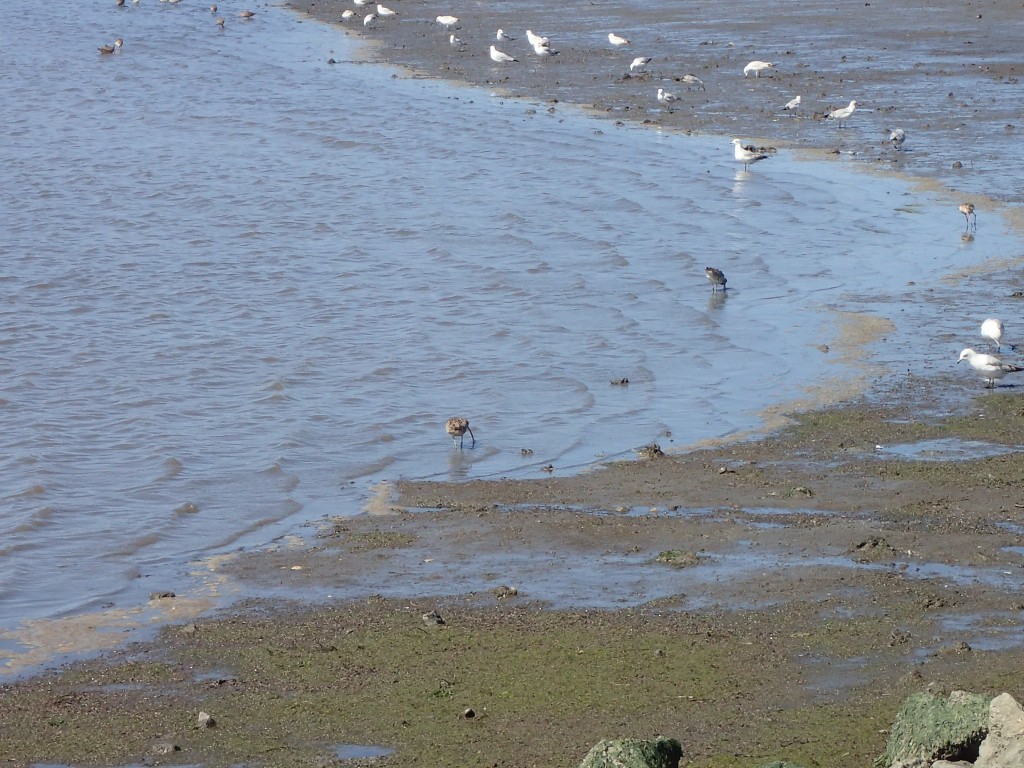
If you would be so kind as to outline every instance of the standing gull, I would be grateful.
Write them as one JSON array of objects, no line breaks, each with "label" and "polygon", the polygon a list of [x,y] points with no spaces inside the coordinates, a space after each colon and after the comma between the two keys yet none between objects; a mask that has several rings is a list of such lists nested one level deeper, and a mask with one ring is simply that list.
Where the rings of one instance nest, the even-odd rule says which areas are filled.
[{"label": "standing gull", "polygon": [[382,18],[394,17],[398,15],[395,11],[382,5],[378,4],[376,7],[377,11],[377,15]]},{"label": "standing gull", "polygon": [[451,33],[449,39],[450,45],[455,48],[461,50],[465,43],[453,33]]},{"label": "standing gull", "polygon": [[976,231],[977,224],[977,220],[974,203],[961,203],[958,209],[965,217],[966,227],[965,231],[970,229],[973,221],[973,227]]},{"label": "standing gull", "polygon": [[436,22],[449,29],[454,28],[458,24],[459,20],[457,17],[449,15],[440,15],[436,17]]},{"label": "standing gull", "polygon": [[550,42],[549,38],[535,34],[531,30],[527,29],[526,32],[527,39],[531,46],[536,47],[539,45],[549,46]]},{"label": "standing gull", "polygon": [[631,72],[644,69],[652,61],[652,57],[638,56],[630,63],[629,70]]},{"label": "standing gull", "polygon": [[609,42],[614,46],[619,47],[631,44],[628,39],[618,35],[614,33],[609,33],[608,38]]},{"label": "standing gull", "polygon": [[519,61],[517,59],[499,50],[494,45],[490,45],[490,56],[491,60],[497,63],[506,63]]},{"label": "standing gull", "polygon": [[692,87],[698,87],[703,90],[706,90],[704,82],[692,74],[686,74],[679,79],[687,85],[688,89]]},{"label": "standing gull", "polygon": [[734,146],[734,156],[737,161],[744,163],[744,170],[747,170],[749,165],[768,158],[768,155],[760,153],[753,149],[749,148],[743,146],[740,138],[734,138],[732,142]]},{"label": "standing gull", "polygon": [[906,139],[906,134],[904,130],[900,128],[897,128],[890,133],[889,141],[890,141],[896,151],[900,151]]},{"label": "standing gull", "polygon": [[473,442],[471,447],[475,445],[475,436],[470,428],[468,419],[461,417],[453,417],[446,420],[446,432],[451,436],[454,442],[455,438],[459,438],[459,448],[463,447],[464,436],[468,430]]},{"label": "standing gull", "polygon": [[555,55],[559,55],[557,51],[552,51],[548,43],[538,43],[532,46],[536,55],[543,57],[547,57]]},{"label": "standing gull", "polygon": [[783,108],[784,111],[794,112],[800,108],[802,97],[798,95],[787,103]]},{"label": "standing gull", "polygon": [[841,128],[843,123],[853,114],[857,106],[857,101],[851,101],[847,107],[834,110],[827,115],[826,119],[836,120]]},{"label": "standing gull", "polygon": [[679,97],[676,95],[659,88],[657,92],[657,98],[660,103],[668,108],[673,102],[679,101]]},{"label": "standing gull", "polygon": [[755,78],[759,77],[760,72],[776,67],[773,63],[757,60],[755,60],[748,63],[743,69],[744,78],[751,72],[755,73]]},{"label": "standing gull", "polygon": [[999,351],[1001,347],[1001,340],[1003,335],[1004,329],[1002,321],[996,318],[988,318],[982,323],[980,331],[982,337],[986,338],[993,342],[996,346],[996,350]]},{"label": "standing gull", "polygon": [[369,27],[375,20],[377,16],[373,13],[367,13],[363,19],[363,23],[364,27]]},{"label": "standing gull", "polygon": [[966,348],[961,353],[957,363],[967,359],[972,367],[976,371],[985,379],[989,388],[994,388],[996,380],[1002,378],[1009,373],[1023,371],[1023,368],[1004,362],[996,356],[976,352],[972,349]]},{"label": "standing gull", "polygon": [[496,33],[496,41],[513,41],[516,39],[504,32],[504,30],[499,28]]},{"label": "standing gull", "polygon": [[713,292],[717,292],[719,285],[724,292],[726,288],[727,279],[721,270],[713,267],[706,267],[705,270],[706,277],[711,284]]}]

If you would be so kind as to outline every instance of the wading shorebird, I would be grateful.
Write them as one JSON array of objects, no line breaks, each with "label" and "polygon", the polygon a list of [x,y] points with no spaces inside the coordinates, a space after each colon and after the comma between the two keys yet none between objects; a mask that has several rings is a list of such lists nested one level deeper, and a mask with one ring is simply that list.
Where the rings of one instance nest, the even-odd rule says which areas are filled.
[{"label": "wading shorebird", "polygon": [[743,69],[744,78],[751,72],[755,73],[755,78],[759,77],[760,72],[775,68],[774,63],[756,60],[755,60],[748,63]]},{"label": "wading shorebird", "polygon": [[117,38],[113,44],[101,46],[98,49],[101,54],[112,54],[120,51],[123,45],[123,41],[121,38]]},{"label": "wading shorebird", "polygon": [[826,119],[837,120],[839,127],[842,127],[845,121],[853,114],[857,106],[857,101],[851,101],[847,107],[842,108],[831,111],[826,117]]},{"label": "wading shorebird", "polygon": [[900,151],[906,139],[906,134],[904,130],[899,127],[891,132],[889,139],[896,151]]},{"label": "wading shorebird", "polygon": [[734,146],[734,156],[737,161],[744,163],[744,171],[748,170],[749,165],[768,158],[768,154],[762,154],[751,148],[742,146],[742,141],[738,138],[734,138],[732,142]]},{"label": "wading shorebird", "polygon": [[222,17],[218,17],[215,22],[215,23],[219,29],[223,30],[225,26],[225,19]]},{"label": "wading shorebird", "polygon": [[252,18],[257,14],[251,10],[244,10],[238,13],[239,17],[247,20]]},{"label": "wading shorebird", "polygon": [[973,223],[973,229],[976,230],[977,223],[977,219],[975,211],[975,207],[973,203],[961,203],[958,209],[965,217],[966,226],[965,231],[971,230]]},{"label": "wading shorebird", "polygon": [[469,425],[469,419],[462,417],[453,417],[446,420],[446,431],[452,438],[454,443],[457,437],[459,440],[459,448],[463,447],[464,436],[468,431],[473,441],[471,447],[475,446],[475,437]]},{"label": "wading shorebird", "polygon": [[1003,335],[1004,329],[1002,321],[996,318],[988,318],[982,323],[980,331],[982,337],[988,339],[994,343],[998,352],[1001,347],[1001,340]]},{"label": "wading shorebird", "polygon": [[976,371],[985,379],[987,387],[994,388],[996,380],[1002,378],[1007,374],[1024,370],[1023,368],[1004,362],[996,356],[977,352],[967,347],[961,353],[957,363],[967,359],[972,367]]},{"label": "wading shorebird", "polygon": [[719,285],[724,292],[726,289],[727,279],[721,270],[713,267],[706,267],[705,270],[706,277],[711,284],[713,292],[717,292]]}]

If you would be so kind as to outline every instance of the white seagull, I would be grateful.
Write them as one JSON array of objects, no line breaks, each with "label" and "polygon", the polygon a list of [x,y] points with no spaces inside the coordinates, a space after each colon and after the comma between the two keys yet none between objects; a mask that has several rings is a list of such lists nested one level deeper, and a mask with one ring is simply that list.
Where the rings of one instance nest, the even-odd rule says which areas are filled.
[{"label": "white seagull", "polygon": [[535,54],[542,57],[547,57],[557,55],[558,51],[552,51],[549,45],[545,43],[536,43],[533,47]]},{"label": "white seagull", "polygon": [[614,46],[619,47],[631,44],[629,40],[614,33],[609,33],[608,38],[609,42]]},{"label": "white seagull", "polygon": [[363,19],[363,23],[364,27],[369,27],[375,20],[377,16],[373,13],[367,13]]},{"label": "white seagull", "polygon": [[461,49],[464,44],[464,42],[454,34],[450,34],[449,42],[451,46],[456,48]]},{"label": "white seagull", "polygon": [[692,74],[685,74],[680,80],[687,85],[688,89],[691,87],[698,87],[704,90],[706,90],[704,82]]},{"label": "white seagull", "polygon": [[376,7],[378,16],[382,18],[394,17],[398,15],[395,11],[382,5],[378,4]]},{"label": "white seagull", "polygon": [[657,92],[657,98],[660,103],[666,106],[666,107],[679,100],[678,96],[669,92],[665,91],[660,87]]},{"label": "white seagull", "polygon": [[801,102],[801,97],[802,96],[798,95],[787,103],[783,108],[784,111],[795,111],[800,108]]},{"label": "white seagull", "polygon": [[975,352],[973,349],[967,348],[961,352],[958,363],[966,359],[970,364],[987,382],[987,386],[991,388],[995,386],[995,381],[1002,378],[1009,373],[1023,371],[1023,368],[1004,362],[997,356]]},{"label": "white seagull", "polygon": [[355,16],[355,12],[351,9],[347,9],[342,12],[341,16],[342,20],[347,20]]},{"label": "white seagull", "polygon": [[755,78],[759,76],[759,72],[771,69],[775,67],[774,63],[766,62],[758,60],[755,60],[748,63],[743,69],[744,78],[751,72],[755,73]]},{"label": "white seagull", "polygon": [[440,15],[436,17],[436,22],[449,29],[453,28],[458,24],[459,20],[457,17],[449,15]]},{"label": "white seagull", "polygon": [[535,34],[531,30],[527,29],[526,32],[527,39],[531,46],[535,47],[538,45],[544,45],[546,46],[550,44],[549,38]]},{"label": "white seagull", "polygon": [[857,105],[857,101],[851,101],[847,107],[831,111],[826,118],[838,121],[840,127],[842,126],[844,121],[848,119],[852,115],[856,109]]},{"label": "white seagull", "polygon": [[491,60],[497,63],[517,62],[518,60],[511,56],[500,51],[492,44],[490,47],[490,56]]},{"label": "white seagull", "polygon": [[643,69],[652,61],[651,57],[639,56],[634,58],[629,67],[629,71],[633,72],[638,69]]},{"label": "white seagull", "polygon": [[901,150],[906,138],[905,130],[898,128],[891,132],[889,139],[896,151]]},{"label": "white seagull", "polygon": [[496,33],[496,41],[511,41],[515,40],[515,38],[507,34],[501,29],[499,28]]},{"label": "white seagull", "polygon": [[982,323],[980,331],[982,337],[986,338],[995,343],[997,351],[1001,348],[1001,340],[1003,335],[1004,329],[1002,321],[996,318],[988,318]]},{"label": "white seagull", "polygon": [[744,170],[747,170],[749,165],[768,158],[768,154],[762,154],[752,149],[748,149],[742,145],[742,141],[738,138],[734,138],[732,142],[734,146],[734,156],[737,161],[744,163]]}]

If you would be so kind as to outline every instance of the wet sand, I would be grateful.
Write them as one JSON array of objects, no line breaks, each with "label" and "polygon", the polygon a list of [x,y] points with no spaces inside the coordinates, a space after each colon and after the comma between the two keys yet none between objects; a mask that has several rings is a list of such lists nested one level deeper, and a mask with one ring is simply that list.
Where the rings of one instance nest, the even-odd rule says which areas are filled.
[{"label": "wet sand", "polygon": [[[843,768],[865,765],[884,748],[887,726],[906,694],[926,687],[1024,694],[1024,610],[1019,587],[1024,576],[1024,413],[1019,400],[1024,380],[983,394],[977,379],[957,370],[941,377],[890,379],[853,404],[800,416],[793,426],[761,439],[665,457],[657,451],[580,475],[532,481],[400,482],[378,515],[323,520],[304,547],[289,543],[218,564],[217,574],[262,598],[219,617],[167,629],[158,641],[0,690],[1,751],[20,761],[137,761],[165,739],[182,746],[181,759],[221,764],[266,760],[283,765],[334,764],[337,743],[394,747],[386,764],[491,765],[577,765],[591,743],[614,735],[675,735],[694,766],[751,766],[779,758]],[[1004,173],[998,155],[1011,146],[1021,110],[1012,32],[1020,7],[1014,3],[856,5],[788,4],[772,9],[773,21],[728,22],[748,15],[748,4],[720,3],[709,21],[706,8],[674,8],[671,20],[620,5],[571,4],[556,19],[539,4],[438,6],[395,3],[401,19],[358,33],[378,42],[369,55],[426,73],[552,102],[572,102],[614,119],[650,122],[673,130],[740,135],[757,143],[830,151],[962,189],[987,205],[1020,200],[1018,176]],[[498,26],[522,35],[527,26],[552,38],[559,57],[535,61],[520,39],[508,47],[524,62],[498,69],[485,56]],[[690,72],[705,80],[707,90],[685,91],[679,109],[663,113],[652,98],[660,82]],[[852,98],[870,108],[841,130],[812,116]],[[467,51],[454,52],[432,19],[443,12],[459,16]],[[778,62],[772,77],[743,80],[741,67],[752,58]],[[630,58],[654,55],[652,78],[624,77]],[[346,4],[293,3],[333,22]],[[635,39],[628,52],[610,50],[601,40],[612,29]],[[807,110],[801,118],[780,115],[777,108],[800,92]],[[907,130],[906,152],[897,155],[885,139],[895,126]],[[221,719],[216,730],[196,729],[193,718],[201,707]],[[995,278],[1008,288],[1022,277],[1015,266]],[[436,608],[446,624],[426,624],[421,616]],[[314,605],[293,605],[278,596],[306,595]],[[131,729],[109,728],[130,718]]]}]

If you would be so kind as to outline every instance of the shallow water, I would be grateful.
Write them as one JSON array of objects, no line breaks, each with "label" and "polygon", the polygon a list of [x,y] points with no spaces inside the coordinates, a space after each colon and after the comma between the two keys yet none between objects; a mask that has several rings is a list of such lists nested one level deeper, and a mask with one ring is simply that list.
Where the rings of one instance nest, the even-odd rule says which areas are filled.
[{"label": "shallow water", "polygon": [[[189,592],[188,561],[273,539],[311,517],[359,512],[378,482],[402,476],[451,478],[538,475],[549,461],[562,471],[657,440],[665,448],[757,429],[766,406],[844,393],[862,371],[837,359],[853,312],[893,321],[897,343],[853,350],[857,357],[925,372],[952,364],[960,345],[947,338],[976,332],[973,300],[952,312],[943,276],[1022,249],[1020,240],[993,222],[983,235],[964,243],[948,201],[915,192],[907,185],[781,154],[745,173],[734,166],[728,139],[680,137],[592,120],[568,109],[518,102],[354,62],[359,53],[335,30],[270,6],[246,23],[222,5],[228,29],[218,32],[205,5],[142,2],[136,8],[13,0],[5,6],[7,76],[0,83],[0,216],[0,374],[7,449],[0,458],[0,626],[140,602],[154,589]],[[454,451],[442,423],[453,414],[469,415],[478,441],[474,449]],[[729,293],[712,295],[702,273],[708,263],[729,275]],[[100,57],[97,45],[124,37],[122,53]]]}]

